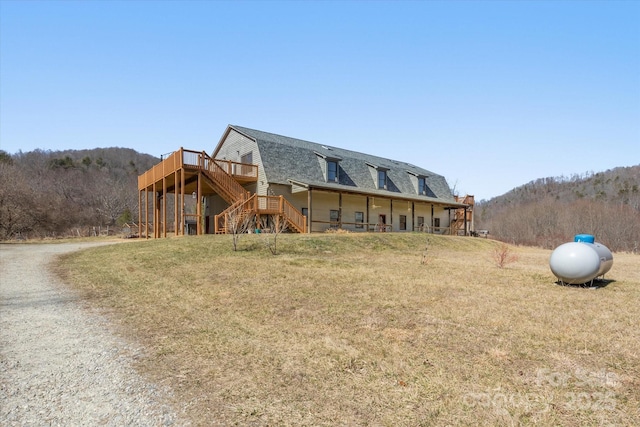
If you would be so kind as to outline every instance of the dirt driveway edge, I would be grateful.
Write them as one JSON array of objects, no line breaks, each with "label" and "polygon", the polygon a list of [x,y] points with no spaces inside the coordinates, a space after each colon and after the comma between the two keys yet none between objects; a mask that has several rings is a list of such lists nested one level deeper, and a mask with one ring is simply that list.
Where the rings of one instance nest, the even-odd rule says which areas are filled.
[{"label": "dirt driveway edge", "polygon": [[145,426],[184,425],[168,403],[169,390],[159,388],[140,377],[132,367],[134,359],[141,356],[143,349],[137,348],[114,335],[107,320],[82,304],[77,293],[65,286],[49,269],[49,265],[57,255],[97,245],[96,243],[64,243],[60,244],[0,244],[0,403],[0,425],[7,426],[42,425],[89,426],[99,425],[118,426],[128,425]]}]

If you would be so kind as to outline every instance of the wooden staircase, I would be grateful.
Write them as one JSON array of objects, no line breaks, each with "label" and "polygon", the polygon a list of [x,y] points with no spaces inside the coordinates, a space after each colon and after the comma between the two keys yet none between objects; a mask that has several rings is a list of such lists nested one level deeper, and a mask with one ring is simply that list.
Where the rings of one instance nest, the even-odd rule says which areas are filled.
[{"label": "wooden staircase", "polygon": [[203,174],[213,189],[228,203],[232,205],[240,201],[243,201],[249,198],[249,194],[236,179],[227,172],[224,163],[219,162],[205,154]]},{"label": "wooden staircase", "polygon": [[[275,215],[286,222],[289,230],[302,233],[306,232],[306,217],[282,196],[264,196],[252,195],[242,186],[241,182],[257,182],[258,166],[210,158],[204,151],[198,152],[181,148],[138,177],[139,203],[139,222],[142,223],[142,205],[148,205],[147,194],[162,194],[163,205],[156,203],[158,197],[153,197],[153,211],[161,211],[166,215],[165,194],[173,192],[177,198],[180,191],[183,200],[185,192],[202,195],[199,184],[206,180],[206,186],[213,192],[203,194],[217,194],[230,206],[214,218],[214,233],[221,234],[231,232],[244,222],[259,219],[261,215]],[[175,224],[182,223],[186,215],[176,211]],[[154,238],[166,234],[166,230],[161,231],[154,225]],[[161,221],[160,214],[156,212],[153,217],[166,224],[167,220]],[[199,209],[195,216],[200,225],[201,213]],[[149,216],[145,207],[145,220]],[[149,233],[146,225],[144,233]],[[143,193],[145,198],[143,203],[142,197]],[[139,232],[143,233],[141,226]]]},{"label": "wooden staircase", "polygon": [[306,217],[282,196],[261,196],[254,194],[245,199],[239,199],[220,214],[215,216],[214,222],[216,234],[223,234],[236,232],[240,229],[246,227],[248,220],[257,225],[261,216],[272,215],[279,217],[281,220],[286,221],[287,228],[294,232],[306,233]]},{"label": "wooden staircase", "polygon": [[469,206],[468,208],[460,208],[455,210],[455,215],[450,224],[450,230],[452,235],[459,235],[462,231],[465,236],[467,234],[467,230],[465,228],[466,224],[472,225],[474,200],[474,196],[470,195],[466,195],[463,197],[459,196],[455,196],[455,201],[459,203],[463,203]]},{"label": "wooden staircase", "polygon": [[241,186],[225,169],[224,165],[206,155],[205,161],[204,175],[215,190],[230,206],[214,218],[214,231],[217,235],[237,231],[240,227],[247,228],[249,222],[256,223],[258,218],[263,215],[274,215],[279,216],[281,220],[285,221],[290,230],[302,233],[306,232],[306,217],[282,196],[260,196],[256,194],[252,195]]}]

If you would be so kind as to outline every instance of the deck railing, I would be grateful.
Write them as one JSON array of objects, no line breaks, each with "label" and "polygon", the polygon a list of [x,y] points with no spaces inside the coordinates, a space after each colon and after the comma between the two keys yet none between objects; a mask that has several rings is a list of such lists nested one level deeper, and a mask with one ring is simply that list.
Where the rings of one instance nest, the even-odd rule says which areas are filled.
[{"label": "deck railing", "polygon": [[235,177],[248,180],[255,180],[258,176],[258,165],[248,164],[224,160],[213,159],[204,152],[198,152],[181,148],[172,153],[165,159],[138,177],[138,185],[139,191],[152,185],[156,182],[182,168],[208,170],[218,170],[223,171],[229,175]]},{"label": "deck railing", "polygon": [[174,152],[168,157],[148,170],[143,174],[138,176],[138,189],[141,190],[147,188],[168,175],[183,167],[181,148],[180,150]]},{"label": "deck railing", "polygon": [[227,232],[229,222],[239,217],[238,212],[249,211],[258,215],[282,215],[290,224],[295,230],[302,233],[306,233],[306,217],[282,196],[260,196],[254,194],[244,201],[240,200],[230,206],[220,214],[215,216],[214,223],[216,228],[215,233]]}]

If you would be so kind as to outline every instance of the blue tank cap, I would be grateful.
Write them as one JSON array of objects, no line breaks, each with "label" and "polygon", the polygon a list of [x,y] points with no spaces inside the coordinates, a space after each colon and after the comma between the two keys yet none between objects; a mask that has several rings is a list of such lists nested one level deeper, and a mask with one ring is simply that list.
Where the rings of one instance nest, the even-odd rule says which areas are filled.
[{"label": "blue tank cap", "polygon": [[576,236],[575,234],[574,242],[594,243],[595,239],[593,235],[587,234],[577,234]]}]

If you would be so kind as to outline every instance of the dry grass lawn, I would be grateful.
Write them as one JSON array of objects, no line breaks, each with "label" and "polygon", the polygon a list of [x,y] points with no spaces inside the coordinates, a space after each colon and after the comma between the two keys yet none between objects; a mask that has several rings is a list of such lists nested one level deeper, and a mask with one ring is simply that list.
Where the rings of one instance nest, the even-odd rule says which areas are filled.
[{"label": "dry grass lawn", "polygon": [[548,266],[550,251],[533,248],[510,247],[519,260],[499,269],[491,258],[497,242],[477,238],[430,236],[426,264],[421,263],[427,237],[423,234],[353,234],[283,235],[278,239],[278,255],[274,256],[263,246],[264,235],[242,236],[237,253],[232,251],[231,236],[208,236],[162,239],[96,248],[68,256],[62,260],[63,274],[85,293],[87,300],[108,311],[125,337],[143,344],[147,353],[137,367],[155,381],[172,386],[177,401],[194,425],[387,426],[449,425],[561,425],[565,426],[640,425],[640,255],[615,254],[608,285],[596,290],[556,285]]}]

